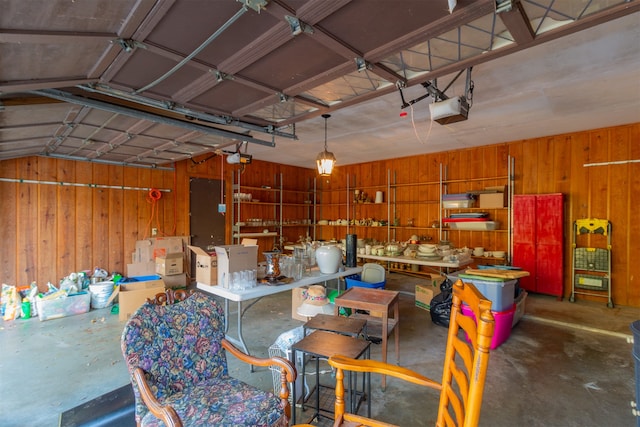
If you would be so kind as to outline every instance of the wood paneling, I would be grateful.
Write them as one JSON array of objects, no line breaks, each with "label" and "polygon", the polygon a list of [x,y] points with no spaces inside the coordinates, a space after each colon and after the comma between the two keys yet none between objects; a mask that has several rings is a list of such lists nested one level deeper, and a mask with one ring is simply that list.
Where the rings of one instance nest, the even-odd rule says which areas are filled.
[{"label": "wood paneling", "polygon": [[[67,220],[76,222],[76,232],[73,238],[73,243],[75,247],[75,262],[73,268],[69,270],[64,269],[60,266],[55,266],[49,277],[37,278],[39,284],[44,280],[53,280],[62,278],[72,271],[91,270],[96,267],[105,268],[109,266],[102,266],[95,264],[92,255],[92,249],[94,245],[92,238],[94,231],[93,214],[93,194],[98,190],[87,186],[75,187],[75,207],[71,211],[75,212],[74,216]],[[75,162],[75,183],[88,184],[93,182],[92,164],[84,162]],[[71,203],[71,200],[62,199],[57,202],[64,205]],[[55,276],[52,274],[55,270]]]},{"label": "wood paneling", "polygon": [[[76,190],[73,186],[61,184],[55,187],[57,190],[55,207],[57,220],[56,235],[57,242],[55,254],[58,258],[58,265],[61,271],[72,271],[75,267],[75,244],[77,227],[75,219],[76,197]],[[57,178],[60,182],[69,183],[75,181],[75,162],[69,161],[59,161],[57,167]],[[65,203],[57,203],[57,200],[63,200],[68,201]]]},{"label": "wood paneling", "polygon": [[[37,278],[38,240],[39,242],[38,229],[39,215],[37,201],[37,193],[38,187],[35,185],[25,184],[18,186],[18,200],[16,212],[17,219],[16,223],[17,235],[17,243],[16,250],[17,254],[15,278],[18,284],[29,284]],[[37,172],[38,158],[30,158],[23,161],[18,162],[18,168],[17,172],[20,178],[31,180],[38,180]]]},{"label": "wood paneling", "polygon": [[[12,183],[0,181],[0,242],[2,242],[3,250],[0,250],[0,281],[8,283],[15,283],[15,279],[17,274],[17,210],[18,205],[17,190],[18,186]],[[8,160],[0,162],[0,176],[5,177],[13,177],[17,176],[17,160]],[[6,281],[12,279],[14,281]]]},{"label": "wood paneling", "polygon": [[[83,186],[0,182],[0,212],[2,224],[0,234],[4,247],[0,254],[0,282],[22,285],[35,281],[42,287],[49,281],[55,283],[71,272],[101,267],[107,270],[125,272],[135,241],[150,236],[152,227],[158,228],[161,235],[189,235],[189,177],[224,179],[226,194],[231,194],[232,179],[239,166],[227,165],[222,157],[210,155],[176,164],[174,171],[122,167],[37,157],[0,161],[0,178],[87,184]],[[565,298],[570,292],[571,249],[569,244],[573,221],[577,218],[596,217],[608,218],[612,221],[613,299],[616,304],[640,307],[640,263],[634,261],[640,250],[640,223],[637,219],[637,205],[640,198],[640,164],[624,162],[640,158],[640,123],[526,140],[455,151],[421,155],[363,164],[337,167],[332,177],[317,180],[317,188],[326,190],[321,197],[328,206],[318,210],[319,219],[346,218],[347,180],[362,187],[386,184],[388,170],[392,171],[392,181],[401,184],[415,182],[436,184],[418,186],[409,190],[410,197],[423,202],[418,210],[408,204],[398,203],[396,215],[404,222],[411,216],[424,225],[438,218],[439,205],[428,201],[438,200],[440,164],[446,165],[449,179],[468,180],[450,185],[449,193],[492,184],[471,181],[474,177],[507,176],[507,156],[515,158],[515,194],[532,194],[560,192],[565,194]],[[253,160],[242,175],[243,184],[276,185],[275,177],[283,172],[285,189],[308,189],[312,184],[315,171]],[[458,232],[453,243],[495,247],[504,239],[495,233]],[[96,188],[95,184],[131,187],[169,189],[155,205],[149,199],[147,191],[112,188]],[[317,235],[322,238],[343,238],[344,229],[335,226]],[[231,219],[227,216],[227,241],[231,243]],[[600,166],[584,167],[589,163],[605,163]],[[399,233],[397,239],[409,238]],[[386,210],[375,215],[387,215]],[[392,196],[385,193],[385,200]]]},{"label": "wood paneling", "polygon": [[[623,235],[619,239],[626,239],[625,243],[616,247],[616,253],[612,255],[616,261],[616,266],[628,267],[622,271],[616,276],[626,284],[626,294],[627,298],[626,305],[636,306],[640,306],[640,262],[638,262],[638,255],[640,252],[640,221],[638,217],[638,208],[640,196],[640,162],[628,164],[628,174],[629,178],[628,193],[625,199],[628,207],[626,214],[628,218],[628,228],[621,233]],[[640,126],[628,127],[628,131],[629,159],[640,159]],[[622,256],[617,258],[617,253]],[[625,304],[621,300],[620,304]]]},{"label": "wood paneling", "polygon": [[[568,297],[571,290],[570,277],[572,252],[570,245],[573,221],[578,218],[596,217],[610,219],[613,225],[612,271],[613,299],[616,304],[640,307],[640,288],[637,284],[640,273],[640,263],[634,262],[634,254],[640,253],[640,222],[636,220],[637,205],[640,200],[640,175],[640,123],[609,128],[533,139],[470,149],[402,158],[376,162],[379,171],[391,170],[396,183],[439,181],[439,164],[445,165],[447,179],[461,181],[448,184],[448,193],[462,192],[486,186],[500,184],[500,180],[475,182],[470,180],[477,177],[503,177],[507,175],[507,157],[515,158],[515,176],[514,193],[519,194],[539,194],[559,192],[565,194],[564,296]],[[422,225],[428,224],[430,218],[437,219],[439,205],[424,203],[417,212],[405,199],[421,200],[438,200],[438,186],[416,186],[416,192],[403,190],[396,207],[398,216],[403,224],[411,216]],[[460,232],[449,232],[453,244],[497,248],[505,245],[506,233]],[[346,186],[346,175],[369,177],[373,183],[385,177],[371,175],[372,165],[341,166],[336,174],[330,178],[333,187]],[[328,219],[342,218],[337,210],[333,213],[328,209],[323,209]],[[405,239],[407,233],[398,231],[397,239]],[[497,212],[497,216],[506,221],[506,212]],[[606,299],[579,296],[583,298],[606,302]],[[599,166],[584,166],[590,163],[604,163]],[[356,179],[365,186],[361,177]]]},{"label": "wood paneling", "polygon": [[[37,222],[38,238],[36,247],[37,249],[37,256],[35,264],[37,278],[47,274],[48,266],[56,264],[58,243],[56,238],[57,236],[57,188],[53,185],[39,185],[33,187],[36,195],[35,204],[36,214],[38,218]],[[57,165],[51,162],[43,161],[39,161],[37,169],[37,180],[57,182]]]}]

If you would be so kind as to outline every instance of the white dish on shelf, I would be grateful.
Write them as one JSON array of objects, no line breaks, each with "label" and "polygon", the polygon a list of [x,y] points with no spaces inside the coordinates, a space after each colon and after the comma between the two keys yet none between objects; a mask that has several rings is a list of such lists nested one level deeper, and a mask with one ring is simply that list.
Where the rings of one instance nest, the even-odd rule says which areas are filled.
[{"label": "white dish on shelf", "polygon": [[422,253],[433,253],[436,251],[437,247],[435,244],[420,244],[418,247],[418,251]]},{"label": "white dish on shelf", "polygon": [[429,259],[433,260],[437,259],[441,259],[442,257],[437,254],[426,254],[418,252],[416,255],[417,258],[425,259]]},{"label": "white dish on shelf", "polygon": [[450,229],[457,230],[470,230],[487,231],[496,230],[499,226],[499,221],[460,221],[458,222],[452,222],[448,223]]},{"label": "white dish on shelf", "polygon": [[329,221],[327,220],[320,220],[316,223],[319,225],[328,225],[329,223]]},{"label": "white dish on shelf", "polygon": [[442,203],[442,207],[445,209],[452,209],[469,208],[473,208],[475,204],[475,200],[467,199],[469,200],[443,200]]}]

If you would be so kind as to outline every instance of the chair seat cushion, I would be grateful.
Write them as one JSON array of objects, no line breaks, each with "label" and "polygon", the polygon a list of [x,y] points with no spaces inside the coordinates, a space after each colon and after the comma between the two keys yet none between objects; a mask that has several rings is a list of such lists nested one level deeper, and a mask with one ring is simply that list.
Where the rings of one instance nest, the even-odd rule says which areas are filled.
[{"label": "chair seat cushion", "polygon": [[[233,378],[225,376],[204,381],[184,392],[179,392],[166,397],[160,403],[170,405],[175,409],[184,426],[271,426],[288,425],[280,400],[272,393],[263,391]],[[162,427],[164,423],[148,412],[141,422],[142,427]]]}]

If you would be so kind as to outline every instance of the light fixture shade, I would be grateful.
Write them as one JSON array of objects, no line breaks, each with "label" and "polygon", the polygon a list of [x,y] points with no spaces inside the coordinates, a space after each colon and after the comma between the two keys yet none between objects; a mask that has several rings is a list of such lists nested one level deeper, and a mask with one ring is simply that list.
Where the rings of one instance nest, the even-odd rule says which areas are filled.
[{"label": "light fixture shade", "polygon": [[316,161],[317,165],[318,172],[320,176],[330,176],[332,172],[334,166],[336,162],[336,158],[332,152],[328,152],[325,148],[325,151],[321,152],[318,156]]},{"label": "light fixture shade", "polygon": [[325,128],[324,151],[319,153],[316,160],[318,172],[320,176],[330,176],[335,165],[336,159],[333,153],[327,150],[327,119],[331,117],[329,114],[323,114],[322,116],[325,120]]}]

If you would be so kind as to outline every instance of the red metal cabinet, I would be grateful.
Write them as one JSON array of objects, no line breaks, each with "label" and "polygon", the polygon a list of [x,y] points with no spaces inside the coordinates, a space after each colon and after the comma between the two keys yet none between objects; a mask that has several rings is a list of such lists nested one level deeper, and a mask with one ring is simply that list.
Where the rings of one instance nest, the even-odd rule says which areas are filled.
[{"label": "red metal cabinet", "polygon": [[527,195],[514,195],[513,208],[513,247],[512,264],[530,272],[530,276],[520,279],[520,285],[526,290],[539,293],[554,295],[563,298],[563,248],[564,234],[563,227],[564,221],[563,194],[559,193],[553,194]]}]

